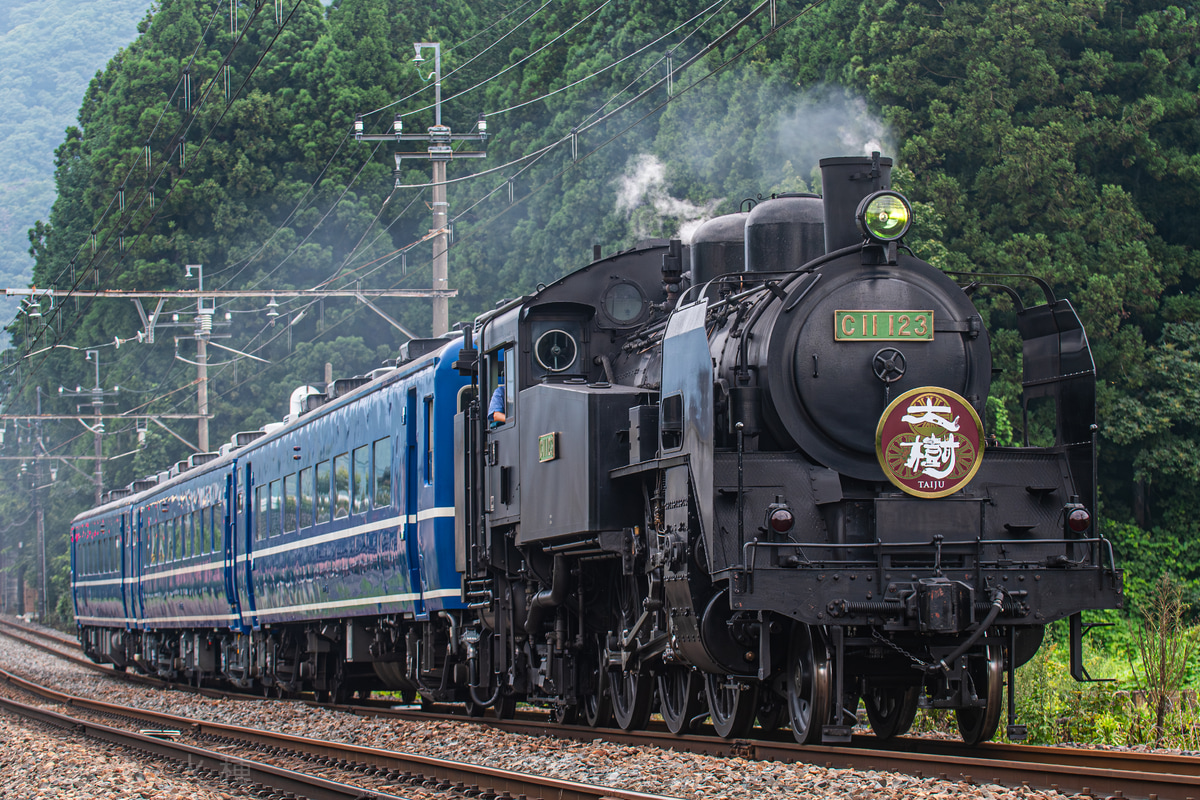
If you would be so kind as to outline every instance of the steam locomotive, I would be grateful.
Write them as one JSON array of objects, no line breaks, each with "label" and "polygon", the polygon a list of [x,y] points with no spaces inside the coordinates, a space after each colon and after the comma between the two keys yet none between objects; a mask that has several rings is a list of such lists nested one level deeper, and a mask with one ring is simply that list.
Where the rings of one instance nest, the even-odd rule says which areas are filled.
[{"label": "steam locomotive", "polygon": [[[308,690],[332,702],[382,689],[508,716],[519,701],[549,707],[561,722],[640,728],[657,712],[674,733],[692,732],[706,716],[724,738],[788,725],[800,743],[848,741],[860,701],[877,736],[904,734],[920,707],[954,709],[964,741],[992,739],[1003,714],[1003,687],[1040,646],[1047,623],[1069,618],[1073,675],[1084,681],[1082,611],[1119,606],[1123,582],[1109,543],[1095,530],[1095,373],[1086,336],[1072,305],[1032,276],[950,275],[915,257],[903,243],[913,208],[890,184],[891,160],[874,156],[821,161],[823,195],[781,195],[704,224],[690,244],[655,240],[602,258],[529,295],[508,301],[447,338],[407,342],[398,360],[366,376],[296,390],[288,418],[111,495],[72,525],[73,592],[81,642],[92,659],[177,680],[220,681],[284,696]],[[992,368],[989,333],[970,296],[981,291],[1007,291],[1021,340],[1024,431],[1036,420],[1053,441],[1003,445],[984,431]],[[1027,307],[1012,282],[1033,287],[1045,302]],[[1008,692],[1008,737],[1023,736]]]}]

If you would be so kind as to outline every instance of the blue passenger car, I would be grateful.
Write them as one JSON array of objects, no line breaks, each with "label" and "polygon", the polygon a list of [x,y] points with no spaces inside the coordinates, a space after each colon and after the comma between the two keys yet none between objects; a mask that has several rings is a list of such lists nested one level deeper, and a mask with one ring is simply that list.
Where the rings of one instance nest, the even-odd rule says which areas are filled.
[{"label": "blue passenger car", "polygon": [[200,627],[211,628],[227,627],[232,620],[225,582],[225,493],[229,462],[222,460],[203,467],[194,468],[141,496],[130,508],[138,538],[136,548],[137,578],[135,598],[138,626],[143,629]]},{"label": "blue passenger car", "polygon": [[293,396],[298,403],[286,421],[237,438],[218,454],[206,454],[132,490],[114,492],[115,499],[78,517],[72,524],[73,593],[81,639],[91,658],[175,678],[221,677],[243,686],[257,685],[284,693],[313,689],[336,696],[385,684],[398,688],[416,688],[395,666],[397,642],[406,643],[405,625],[463,611],[461,579],[456,571],[454,422],[470,383],[451,368],[462,340],[425,340],[405,349],[415,356],[368,376],[337,382],[329,396],[310,388]]},{"label": "blue passenger car", "polygon": [[244,536],[238,539],[237,574],[243,626],[389,614],[410,614],[418,618],[436,609],[461,608],[459,581],[453,558],[453,461],[438,454],[449,454],[458,393],[466,383],[448,367],[456,351],[449,347],[442,357],[422,360],[370,383],[249,446],[236,456],[238,492],[246,509]]},{"label": "blue passenger car", "polygon": [[126,521],[121,508],[103,507],[90,517],[78,520],[73,524],[71,532],[75,611],[77,620],[84,620],[117,628],[124,628],[131,620],[123,590],[128,573],[123,559],[126,534],[124,528]]}]

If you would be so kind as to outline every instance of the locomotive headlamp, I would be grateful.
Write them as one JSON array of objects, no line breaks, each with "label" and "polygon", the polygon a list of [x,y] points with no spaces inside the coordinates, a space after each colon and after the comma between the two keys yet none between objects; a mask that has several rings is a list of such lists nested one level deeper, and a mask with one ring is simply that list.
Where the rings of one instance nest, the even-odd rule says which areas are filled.
[{"label": "locomotive headlamp", "polygon": [[912,220],[912,208],[906,198],[894,191],[886,190],[872,194],[862,200],[858,208],[856,215],[860,230],[876,242],[890,242],[902,238],[910,228]]}]

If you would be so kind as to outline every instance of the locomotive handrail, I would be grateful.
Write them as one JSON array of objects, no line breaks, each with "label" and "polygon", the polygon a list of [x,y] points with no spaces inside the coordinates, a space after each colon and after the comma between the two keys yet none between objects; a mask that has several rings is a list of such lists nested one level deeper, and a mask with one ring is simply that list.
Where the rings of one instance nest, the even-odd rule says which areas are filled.
[{"label": "locomotive handrail", "polygon": [[[746,275],[763,276],[776,275],[785,277],[793,273],[789,270],[777,270],[773,271],[751,272],[730,272],[722,273],[703,283],[696,283],[691,285],[681,293],[677,301],[677,306],[683,305],[687,299],[690,292],[695,289],[700,289],[697,299],[706,295],[709,287],[716,282],[732,282],[740,280],[747,281]],[[726,305],[766,288],[767,280],[762,277],[762,283],[757,283],[753,286],[724,298],[719,298],[712,303],[712,308],[716,308],[722,305]]]},{"label": "locomotive handrail", "polygon": [[866,243],[861,243],[841,248],[822,255],[801,265],[798,269],[731,272],[723,273],[702,284],[693,284],[681,294],[676,307],[683,304],[688,292],[703,286],[701,297],[714,282],[728,279],[761,280],[762,282],[747,290],[714,302],[710,308],[715,309],[739,300],[750,294],[770,289],[764,276],[783,276],[783,280],[777,285],[780,289],[785,288],[802,275],[809,274],[817,267],[824,263],[862,250]]},{"label": "locomotive handrail", "polygon": [[[1052,384],[1061,382],[1071,379],[1078,378],[1095,377],[1095,371],[1079,371],[1077,372],[1060,374],[1045,378],[1022,381],[1022,386],[1027,387]],[[1074,443],[1077,444],[1091,444],[1086,442]]]},{"label": "locomotive handrail", "polygon": [[946,270],[945,274],[958,277],[982,278],[1023,278],[1034,282],[1042,291],[1048,305],[1053,305],[1058,302],[1049,283],[1040,277],[1026,273],[1011,273],[989,272],[970,273],[959,271],[952,271]]},{"label": "locomotive handrail", "polygon": [[[756,570],[751,551],[761,547],[771,549],[794,548],[801,551],[805,549],[852,550],[877,549],[928,548],[934,544],[933,538],[927,541],[886,542],[879,540],[858,543],[776,542],[762,541],[756,538],[743,544],[743,564],[735,568],[750,573]],[[1110,541],[1103,536],[1086,538],[1037,538],[1034,542],[1047,545],[1058,544],[1070,545],[1097,544],[1107,551],[1109,571],[1115,570],[1115,558]],[[1028,545],[1032,541],[1028,539],[977,539],[945,543],[943,545],[973,545],[979,547],[1011,545]],[[805,554],[801,553],[805,563],[812,565],[814,561]],[[854,562],[839,562],[840,567],[853,566]],[[1103,568],[1103,551],[1101,561],[1094,566]],[[857,562],[863,564],[870,562]]]},{"label": "locomotive handrail", "polygon": [[991,288],[1003,290],[1015,303],[1017,313],[1022,313],[1025,309],[1024,302],[1017,291],[1010,286],[1003,284],[984,283],[979,281],[974,281],[963,287],[963,292],[969,296],[974,294],[974,290],[980,288]]}]

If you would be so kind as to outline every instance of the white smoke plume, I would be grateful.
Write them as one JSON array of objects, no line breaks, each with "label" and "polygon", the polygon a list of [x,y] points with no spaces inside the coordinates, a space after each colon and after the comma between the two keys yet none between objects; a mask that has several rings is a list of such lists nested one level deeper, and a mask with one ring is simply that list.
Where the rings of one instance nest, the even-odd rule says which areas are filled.
[{"label": "white smoke plume", "polygon": [[[641,154],[630,160],[625,173],[617,179],[617,209],[633,215],[634,234],[639,238],[669,233],[671,226],[666,220],[678,221],[678,235],[686,244],[697,227],[713,215],[721,199],[710,200],[702,206],[671,196],[666,184],[666,167],[658,158],[650,154]],[[653,212],[653,221],[633,212],[644,207]],[[652,231],[651,224],[658,229]]]},{"label": "white smoke plume", "polygon": [[629,217],[631,234],[639,237],[676,235],[688,242],[697,227],[717,214],[737,210],[740,200],[777,192],[820,191],[819,161],[826,157],[869,156],[873,150],[895,158],[896,141],[885,123],[870,112],[866,100],[838,86],[822,85],[801,89],[755,84],[754,76],[746,76],[739,91],[724,104],[705,94],[683,98],[668,110],[672,130],[688,132],[671,140],[672,169],[679,169],[731,199],[718,198],[699,205],[671,195],[665,162],[646,152],[629,159],[623,174],[613,181],[616,194],[616,209]]},{"label": "white smoke plume", "polygon": [[894,140],[886,124],[871,114],[864,99],[853,95],[838,87],[819,86],[809,88],[782,104],[776,127],[778,148],[797,168],[814,171],[820,158],[835,156],[868,156],[875,150],[888,157],[897,154]]}]

